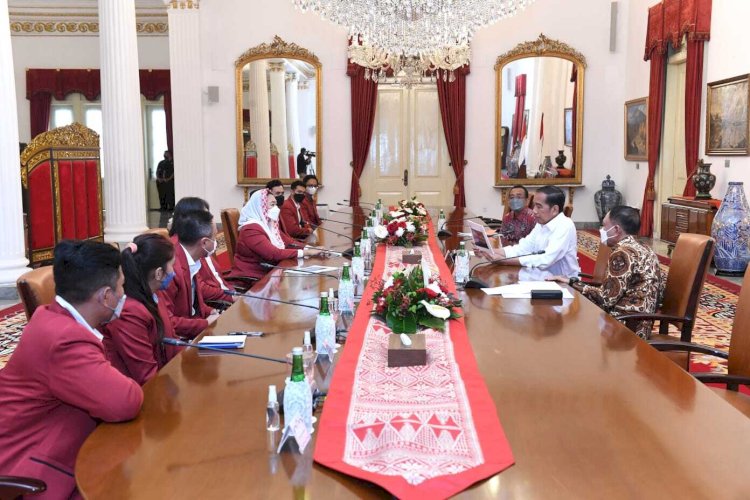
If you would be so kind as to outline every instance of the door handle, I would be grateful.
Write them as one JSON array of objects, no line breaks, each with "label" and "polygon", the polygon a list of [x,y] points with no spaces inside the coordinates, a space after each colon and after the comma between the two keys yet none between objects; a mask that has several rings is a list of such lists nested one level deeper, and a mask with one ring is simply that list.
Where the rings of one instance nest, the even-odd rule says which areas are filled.
[{"label": "door handle", "polygon": [[408,186],[408,169],[405,169],[404,171],[403,180],[403,184],[404,186]]}]

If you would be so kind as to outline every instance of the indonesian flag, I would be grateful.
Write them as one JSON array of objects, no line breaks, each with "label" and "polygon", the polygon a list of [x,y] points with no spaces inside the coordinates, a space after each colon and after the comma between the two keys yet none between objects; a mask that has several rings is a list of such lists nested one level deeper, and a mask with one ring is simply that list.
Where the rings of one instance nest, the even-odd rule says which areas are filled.
[{"label": "indonesian flag", "polygon": [[539,170],[542,171],[542,161],[544,157],[543,142],[544,144],[544,113],[542,113],[540,123],[540,133],[539,137],[540,141],[539,158]]}]

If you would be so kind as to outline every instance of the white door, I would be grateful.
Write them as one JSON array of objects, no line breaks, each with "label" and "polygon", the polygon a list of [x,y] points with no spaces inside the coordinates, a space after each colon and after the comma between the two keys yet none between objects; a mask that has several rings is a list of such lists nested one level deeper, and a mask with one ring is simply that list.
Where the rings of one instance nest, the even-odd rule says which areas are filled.
[{"label": "white door", "polygon": [[443,130],[436,87],[432,85],[416,86],[410,89],[391,85],[380,85],[378,91],[378,101],[370,152],[361,181],[363,202],[372,202],[381,198],[386,205],[393,205],[399,200],[416,196],[428,206],[449,206],[453,204],[453,186],[456,179],[451,167]]}]

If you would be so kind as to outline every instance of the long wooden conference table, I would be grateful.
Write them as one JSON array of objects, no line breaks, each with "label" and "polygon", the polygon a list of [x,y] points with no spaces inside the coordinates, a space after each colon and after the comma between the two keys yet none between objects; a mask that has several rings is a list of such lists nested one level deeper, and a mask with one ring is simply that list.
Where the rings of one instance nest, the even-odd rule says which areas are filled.
[{"label": "long wooden conference table", "polygon": [[[582,296],[556,303],[492,297],[479,290],[462,291],[467,329],[479,367],[489,389],[516,461],[511,468],[462,492],[461,498],[750,498],[750,420]],[[81,448],[75,471],[80,492],[88,499],[341,498],[390,496],[384,489],[312,463],[312,445],[301,455],[289,452],[273,453],[279,433],[269,435],[264,426],[268,384],[283,388],[288,369],[285,365],[222,354],[204,355],[191,348],[174,359],[144,386],[145,398],[142,412],[133,422],[100,425]],[[316,310],[249,299],[237,300],[205,334],[209,335],[238,330],[266,331],[263,338],[248,338],[244,351],[281,358],[302,341],[303,332],[314,325]],[[338,286],[335,278],[291,276],[275,269],[251,290],[256,295],[317,305],[319,291]],[[516,282],[519,268],[495,265],[477,269],[477,275],[495,285]],[[348,239],[319,230],[319,243],[340,250],[352,245]],[[456,233],[467,214],[458,209],[450,215],[449,229]],[[328,222],[324,227],[357,236],[359,228]],[[341,258],[312,258],[305,262],[341,266]],[[318,366],[319,384],[325,385],[331,374]],[[457,246],[457,236],[444,240],[447,249]]]}]

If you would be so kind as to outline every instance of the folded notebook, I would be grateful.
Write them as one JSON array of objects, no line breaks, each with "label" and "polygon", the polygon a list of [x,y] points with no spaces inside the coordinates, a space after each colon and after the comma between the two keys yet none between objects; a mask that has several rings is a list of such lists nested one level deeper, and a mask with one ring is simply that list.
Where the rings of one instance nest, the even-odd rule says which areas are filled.
[{"label": "folded notebook", "polygon": [[222,336],[206,336],[197,342],[198,345],[206,347],[234,349],[240,349],[244,347],[246,339],[246,336],[242,335],[224,335]]}]

